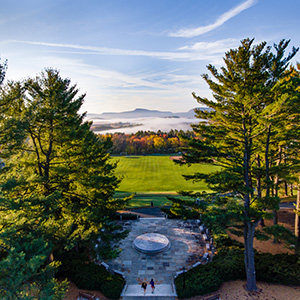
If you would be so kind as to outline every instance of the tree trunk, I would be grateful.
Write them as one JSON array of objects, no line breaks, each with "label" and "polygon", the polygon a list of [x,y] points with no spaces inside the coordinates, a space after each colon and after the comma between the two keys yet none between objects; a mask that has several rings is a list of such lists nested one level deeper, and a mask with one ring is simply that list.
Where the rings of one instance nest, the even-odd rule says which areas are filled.
[{"label": "tree trunk", "polygon": [[[285,196],[288,196],[288,184],[286,180],[284,182],[284,186]],[[286,166],[286,153],[284,156],[284,163]]]},{"label": "tree trunk", "polygon": [[[256,282],[254,254],[253,244],[255,224],[248,220],[252,217],[250,217],[250,193],[248,192],[244,196],[244,218],[245,216],[244,225],[244,240],[245,250],[244,255],[245,267],[247,279],[247,289],[250,291],[257,291]],[[247,132],[248,132],[246,126],[245,120],[243,120],[244,140],[244,156],[243,160],[244,174],[244,185],[249,192],[250,188],[251,183],[250,175],[250,159],[252,144],[252,138],[248,139]],[[258,220],[256,224],[258,224]]]},{"label": "tree trunk", "polygon": [[[262,194],[261,179],[261,172],[259,172],[261,171],[257,172],[256,177],[256,181],[257,195],[258,201],[261,201]],[[256,158],[257,166],[259,169],[261,166],[260,159],[260,155],[258,154]],[[263,228],[265,225],[264,220],[265,219],[261,218],[260,224]]]},{"label": "tree trunk", "polygon": [[276,210],[273,210],[273,225],[279,224],[278,223],[278,215]]},{"label": "tree trunk", "polygon": [[244,239],[245,251],[244,256],[245,266],[247,281],[247,289],[250,291],[257,291],[256,280],[255,264],[254,257],[253,241],[254,237],[255,226],[253,223],[249,222],[245,222],[244,225]]},{"label": "tree trunk", "polygon": [[[276,174],[275,179],[275,197],[278,197],[279,191],[279,176],[280,175]],[[276,164],[276,166],[280,166],[282,161],[282,148],[283,147],[279,146],[278,153],[278,158]],[[273,212],[273,224],[276,225],[278,224],[278,217],[277,212],[275,209]]]},{"label": "tree trunk", "polygon": [[284,182],[285,192],[285,196],[288,196],[288,185],[286,181]]},{"label": "tree trunk", "polygon": [[267,202],[270,195],[270,172],[269,155],[270,138],[271,130],[271,125],[269,125],[268,130],[266,144],[265,155],[265,159],[266,177],[266,196]]},{"label": "tree trunk", "polygon": [[295,236],[297,236],[299,241],[299,217],[300,201],[300,177],[299,175],[299,180],[297,194],[296,210],[295,221]]}]

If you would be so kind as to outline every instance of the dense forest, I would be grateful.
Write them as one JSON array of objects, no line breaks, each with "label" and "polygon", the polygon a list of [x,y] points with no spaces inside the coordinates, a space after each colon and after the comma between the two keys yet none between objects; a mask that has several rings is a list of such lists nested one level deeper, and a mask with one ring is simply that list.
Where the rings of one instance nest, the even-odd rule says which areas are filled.
[{"label": "dense forest", "polygon": [[174,153],[181,150],[179,149],[186,145],[185,138],[188,137],[195,137],[195,133],[192,131],[172,130],[167,133],[159,131],[158,132],[146,131],[138,131],[137,133],[133,134],[116,133],[112,134],[102,135],[100,136],[107,138],[111,138],[113,143],[112,154],[119,155],[142,155],[158,153]]}]

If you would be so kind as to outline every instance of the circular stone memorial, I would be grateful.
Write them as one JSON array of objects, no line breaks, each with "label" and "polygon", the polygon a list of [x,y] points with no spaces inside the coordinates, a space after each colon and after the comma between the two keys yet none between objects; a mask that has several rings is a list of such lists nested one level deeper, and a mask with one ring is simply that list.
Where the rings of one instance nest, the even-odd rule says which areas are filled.
[{"label": "circular stone memorial", "polygon": [[133,243],[134,248],[139,251],[148,254],[155,254],[164,251],[170,247],[170,242],[167,237],[161,234],[155,233],[148,233],[141,235],[136,238]]}]

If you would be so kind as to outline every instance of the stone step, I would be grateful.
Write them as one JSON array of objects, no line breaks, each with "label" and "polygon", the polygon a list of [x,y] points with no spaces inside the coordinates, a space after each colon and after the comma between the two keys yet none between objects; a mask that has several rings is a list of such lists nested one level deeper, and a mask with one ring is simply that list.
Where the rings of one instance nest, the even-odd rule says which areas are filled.
[{"label": "stone step", "polygon": [[176,300],[176,297],[170,296],[162,297],[164,296],[158,297],[160,296],[134,296],[136,297],[132,296],[133,297],[129,296],[125,296],[120,298],[123,300]]},{"label": "stone step", "polygon": [[136,300],[139,298],[156,300],[167,299],[173,299],[177,296],[174,285],[172,284],[164,284],[156,285],[155,288],[154,293],[151,292],[151,287],[149,284],[147,287],[145,295],[144,296],[144,291],[141,287],[141,285],[135,284],[126,284],[121,295],[125,300],[132,300],[128,298],[128,297],[132,298]]}]

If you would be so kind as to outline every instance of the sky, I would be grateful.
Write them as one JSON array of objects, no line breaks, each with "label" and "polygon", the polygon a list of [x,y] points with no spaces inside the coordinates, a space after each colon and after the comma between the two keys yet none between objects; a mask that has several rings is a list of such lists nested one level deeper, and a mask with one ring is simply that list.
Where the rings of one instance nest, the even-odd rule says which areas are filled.
[{"label": "sky", "polygon": [[[281,39],[291,39],[291,46],[300,47],[300,20],[299,16],[300,6],[299,0],[132,0],[0,0],[0,53],[1,61],[8,60],[7,80],[21,80],[39,75],[42,70],[49,67],[58,69],[63,78],[70,78],[72,83],[77,85],[81,94],[87,93],[82,109],[90,113],[119,112],[141,108],[177,112],[185,112],[200,105],[192,96],[193,91],[199,96],[212,98],[207,85],[200,75],[208,73],[206,66],[210,63],[220,69],[225,52],[240,45],[240,41],[246,38],[255,38],[255,44],[265,40],[269,45],[278,44]],[[292,63],[300,61],[298,53]]]}]

